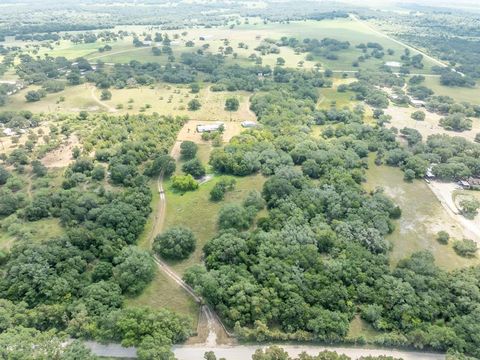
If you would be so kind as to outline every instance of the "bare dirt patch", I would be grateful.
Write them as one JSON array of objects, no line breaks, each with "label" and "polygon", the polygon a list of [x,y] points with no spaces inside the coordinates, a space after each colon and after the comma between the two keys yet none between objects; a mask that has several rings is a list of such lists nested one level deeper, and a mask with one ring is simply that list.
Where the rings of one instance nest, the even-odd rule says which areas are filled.
[{"label": "bare dirt patch", "polygon": [[452,219],[458,223],[463,232],[463,237],[473,240],[480,244],[480,217],[478,216],[474,219],[470,220],[461,215],[458,206],[454,198],[454,192],[460,189],[455,183],[451,183],[435,181],[431,181],[428,185],[429,187],[435,195]]},{"label": "bare dirt patch", "polygon": [[[426,138],[431,135],[438,134],[446,134],[450,136],[457,136],[462,137],[473,142],[476,134],[480,132],[480,121],[474,119],[472,129],[468,131],[460,132],[447,131],[438,124],[442,116],[438,114],[426,111],[425,109],[421,109],[410,107],[399,107],[391,105],[388,109],[385,110],[385,114],[390,115],[392,118],[391,122],[386,127],[395,127],[399,129],[406,127],[413,128],[419,131],[424,138]],[[411,118],[411,114],[418,110],[424,111],[426,115],[426,119],[423,121],[416,121]]]},{"label": "bare dirt patch", "polygon": [[73,161],[72,154],[73,148],[81,146],[78,138],[76,135],[72,135],[59,147],[51,151],[44,156],[40,161],[48,168],[62,168],[68,166]]}]

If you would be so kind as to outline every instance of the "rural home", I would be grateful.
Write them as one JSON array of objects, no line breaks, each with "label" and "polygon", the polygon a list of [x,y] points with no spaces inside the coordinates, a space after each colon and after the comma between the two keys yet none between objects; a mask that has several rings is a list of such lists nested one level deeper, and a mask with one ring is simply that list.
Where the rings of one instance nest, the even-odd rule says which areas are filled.
[{"label": "rural home", "polygon": [[222,122],[214,122],[216,123],[207,124],[203,124],[197,125],[196,129],[198,133],[208,132],[219,131],[224,125],[224,123]]},{"label": "rural home", "polygon": [[252,128],[257,126],[257,123],[253,121],[244,121],[241,123],[242,127],[247,128]]}]

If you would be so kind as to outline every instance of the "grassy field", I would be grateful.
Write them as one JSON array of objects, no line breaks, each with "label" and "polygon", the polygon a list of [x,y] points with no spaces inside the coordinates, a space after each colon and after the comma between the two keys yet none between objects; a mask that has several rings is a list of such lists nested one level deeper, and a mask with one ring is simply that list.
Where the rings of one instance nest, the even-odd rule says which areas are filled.
[{"label": "grassy field", "polygon": [[200,186],[197,191],[182,194],[172,191],[169,181],[166,184],[167,208],[165,226],[166,229],[173,226],[180,225],[188,227],[195,233],[197,240],[197,246],[195,251],[189,258],[184,261],[178,262],[169,262],[177,272],[182,273],[192,265],[200,262],[202,255],[202,249],[207,240],[214,236],[217,229],[216,225],[218,212],[223,205],[230,203],[241,202],[249,191],[256,189],[260,191],[265,179],[262,175],[255,175],[240,178],[236,178],[237,182],[235,190],[226,194],[224,201],[218,202],[211,202],[209,199],[209,194],[214,185],[221,177],[216,177],[210,181]]},{"label": "grassy field", "polygon": [[189,316],[192,320],[192,329],[197,329],[199,307],[191,297],[177,284],[169,277],[157,269],[154,279],[138,297],[127,299],[125,305],[128,306],[143,306],[155,309],[164,308]]},{"label": "grassy field", "polygon": [[[83,110],[92,111],[105,111],[105,107],[103,107],[92,98],[90,87],[86,85],[79,85],[77,86],[69,86],[63,91],[56,93],[49,94],[44,98],[37,102],[26,102],[25,97],[28,91],[39,89],[35,86],[30,86],[9,97],[6,106],[2,107],[2,110],[28,110],[36,113],[45,112],[78,112]],[[66,101],[60,101],[62,96]]]},{"label": "grassy field", "polygon": [[[208,86],[204,85],[198,94],[192,94],[189,87],[159,83],[152,87],[142,87],[126,89],[111,89],[112,96],[111,100],[105,101],[100,100],[102,91],[86,84],[75,86],[70,86],[61,92],[49,94],[38,102],[26,102],[25,96],[28,91],[37,89],[38,87],[31,86],[10,97],[2,110],[29,110],[36,113],[45,112],[45,113],[54,112],[76,113],[83,110],[94,112],[109,112],[117,114],[136,113],[141,112],[147,114],[158,113],[162,115],[184,115],[196,120],[203,121],[221,120],[226,121],[232,120],[237,122],[246,120],[255,121],[255,115],[250,110],[249,93],[244,91],[228,92],[211,92]],[[230,97],[234,97],[239,100],[240,106],[238,111],[230,113],[225,110],[225,100]],[[197,111],[188,111],[187,106],[188,102],[194,98],[198,99],[203,106]],[[64,101],[60,101],[63,96]]]},{"label": "grassy field", "polygon": [[6,229],[3,228],[5,220],[0,223],[2,227],[0,230],[0,249],[10,249],[18,237],[24,238],[30,241],[40,242],[63,235],[65,232],[64,228],[60,225],[59,219],[53,218],[49,218],[31,222],[23,222],[19,221],[11,225]]},{"label": "grassy field", "polygon": [[402,208],[402,216],[396,223],[396,230],[386,238],[392,243],[393,248],[390,254],[391,264],[395,265],[400,260],[418,251],[425,250],[431,251],[435,258],[438,266],[449,270],[479,264],[479,258],[468,259],[458,256],[454,251],[451,244],[447,245],[442,245],[435,240],[437,232],[443,230],[449,232],[453,238],[461,238],[461,231],[456,225],[452,225],[452,220],[435,196],[426,185],[423,180],[416,180],[412,183],[403,182],[403,174],[401,169],[375,165],[371,157],[365,188],[369,191],[381,186],[387,195]]},{"label": "grassy field", "polygon": [[[363,68],[370,68],[375,67],[387,61],[399,61],[400,57],[403,52],[404,48],[398,44],[387,38],[380,36],[375,33],[365,24],[356,22],[350,19],[335,19],[337,20],[309,21],[290,22],[290,24],[282,24],[276,23],[253,25],[242,25],[236,28],[237,30],[254,31],[259,34],[278,39],[282,35],[295,37],[300,39],[309,38],[321,39],[326,38],[332,38],[343,41],[349,41],[353,47],[360,43],[377,42],[381,44],[385,49],[390,48],[394,50],[395,54],[391,56],[387,55],[381,60],[375,60],[371,59],[360,66]],[[333,61],[321,58],[319,60],[326,68],[342,70],[355,70],[351,64],[361,53],[359,49],[351,49],[339,52],[339,60]],[[421,72],[429,73],[431,69],[432,63],[425,58],[424,62],[426,66]]]},{"label": "grassy field", "polygon": [[372,339],[376,336],[382,333],[373,328],[370,324],[365,321],[357,314],[352,320],[350,324],[349,330],[347,336],[349,338],[357,338],[361,336],[368,340]]},{"label": "grassy field", "polygon": [[451,97],[459,102],[468,102],[474,104],[480,104],[480,87],[477,83],[477,86],[472,88],[458,87],[449,87],[441,85],[439,77],[427,77],[423,83],[427,87],[433,90],[436,95],[446,95]]}]

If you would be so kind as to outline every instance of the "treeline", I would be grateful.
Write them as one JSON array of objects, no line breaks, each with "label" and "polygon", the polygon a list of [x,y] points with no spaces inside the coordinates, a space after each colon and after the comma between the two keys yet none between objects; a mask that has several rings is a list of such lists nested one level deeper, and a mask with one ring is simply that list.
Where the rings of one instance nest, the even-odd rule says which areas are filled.
[{"label": "treeline", "polygon": [[[9,253],[2,253],[2,276],[0,280],[0,294],[4,307],[2,318],[9,325],[0,330],[15,329],[19,331],[63,331],[72,337],[120,342],[126,346],[138,346],[140,358],[148,359],[151,353],[169,353],[171,344],[185,340],[190,334],[191,320],[164,310],[155,311],[147,309],[122,307],[124,299],[140,293],[154,277],[156,267],[151,253],[134,246],[150,212],[151,192],[148,178],[142,174],[146,166],[157,157],[166,155],[185,119],[153,116],[124,116],[120,118],[104,116],[76,118],[89,127],[90,134],[84,138],[83,155],[79,149],[73,153],[75,160],[65,169],[60,186],[34,189],[32,200],[10,201],[19,191],[10,185],[17,175],[1,166],[0,173],[1,210],[10,205],[9,220],[32,222],[47,218],[58,218],[65,231],[65,235],[39,242],[17,240]],[[5,160],[10,165],[26,167],[32,165],[34,177],[45,177],[48,172],[37,160],[31,160],[27,150],[20,148]],[[95,160],[87,156],[95,149]]]}]

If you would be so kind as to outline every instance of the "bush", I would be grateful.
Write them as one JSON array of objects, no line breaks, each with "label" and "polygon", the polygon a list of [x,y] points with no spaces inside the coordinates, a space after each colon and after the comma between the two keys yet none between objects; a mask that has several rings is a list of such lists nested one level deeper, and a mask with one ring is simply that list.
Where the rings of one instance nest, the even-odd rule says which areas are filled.
[{"label": "bush", "polygon": [[465,199],[461,200],[459,204],[461,209],[462,214],[466,217],[470,219],[472,219],[478,214],[478,210],[480,207],[480,202],[474,198],[470,199]]},{"label": "bush", "polygon": [[415,178],[416,177],[415,172],[414,170],[410,169],[406,169],[404,173],[404,180],[408,182],[412,182]]},{"label": "bush", "polygon": [[201,106],[200,102],[196,99],[193,99],[189,101],[187,106],[189,111],[195,111],[200,109],[201,107]]},{"label": "bush", "polygon": [[255,190],[251,190],[248,194],[243,203],[244,208],[253,208],[257,211],[261,210],[265,207],[266,203],[261,194],[261,193]]},{"label": "bush", "polygon": [[454,114],[448,115],[440,120],[439,124],[447,130],[455,131],[460,132],[472,129],[472,120],[467,118],[464,114],[460,113],[456,113]]},{"label": "bush", "polygon": [[450,240],[450,235],[445,231],[439,231],[437,234],[437,241],[442,244],[448,244],[449,238]]},{"label": "bush", "polygon": [[232,191],[234,188],[236,184],[236,180],[234,179],[221,179],[220,181],[216,183],[210,192],[210,200],[213,201],[220,201],[224,199],[224,196],[227,191]]},{"label": "bush", "polygon": [[476,242],[472,240],[468,239],[465,239],[461,240],[457,240],[453,243],[453,247],[455,251],[459,256],[466,257],[474,257],[478,249]]},{"label": "bush", "polygon": [[201,178],[205,176],[206,172],[205,168],[198,158],[195,158],[184,163],[182,167],[182,169],[186,174],[190,174],[191,175],[195,178],[197,179]]},{"label": "bush", "polygon": [[197,182],[192,176],[188,174],[189,175],[183,175],[173,176],[172,179],[172,187],[177,190],[182,191],[189,191],[196,190],[199,186]]},{"label": "bush", "polygon": [[411,114],[411,118],[418,121],[424,121],[426,117],[425,112],[419,110],[417,111],[416,111]]},{"label": "bush", "polygon": [[187,258],[195,249],[196,245],[196,240],[192,231],[185,227],[180,226],[169,229],[161,234],[157,235],[154,241],[153,248],[155,252],[165,258],[178,260]]},{"label": "bush", "polygon": [[112,94],[109,90],[105,89],[103,91],[102,89],[101,96],[101,100],[110,100],[112,98]]}]

